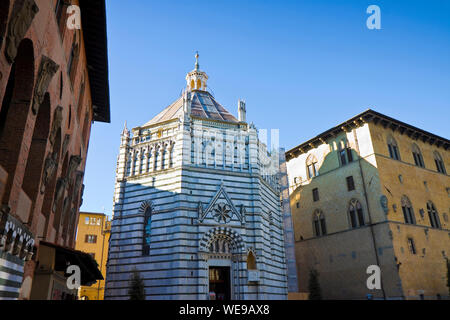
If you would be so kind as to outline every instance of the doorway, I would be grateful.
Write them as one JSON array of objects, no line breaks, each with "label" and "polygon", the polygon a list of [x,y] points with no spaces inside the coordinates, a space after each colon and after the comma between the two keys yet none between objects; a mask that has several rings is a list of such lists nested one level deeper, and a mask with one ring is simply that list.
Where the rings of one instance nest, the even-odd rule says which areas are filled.
[{"label": "doorway", "polygon": [[211,300],[220,300],[227,301],[231,300],[231,296],[230,273],[230,267],[209,267],[209,296]]}]

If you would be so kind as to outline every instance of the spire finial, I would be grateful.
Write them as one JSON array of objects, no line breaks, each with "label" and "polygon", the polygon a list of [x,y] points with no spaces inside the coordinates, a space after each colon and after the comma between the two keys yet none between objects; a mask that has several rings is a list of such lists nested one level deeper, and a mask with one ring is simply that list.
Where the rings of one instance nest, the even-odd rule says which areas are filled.
[{"label": "spire finial", "polygon": [[199,55],[198,51],[196,51],[196,55],[195,56],[196,59],[195,70],[197,70],[198,72],[199,68],[199,63],[198,58],[199,60]]},{"label": "spire finial", "polygon": [[129,133],[127,126],[127,122],[125,119],[124,127],[122,133],[124,135],[128,135]]}]

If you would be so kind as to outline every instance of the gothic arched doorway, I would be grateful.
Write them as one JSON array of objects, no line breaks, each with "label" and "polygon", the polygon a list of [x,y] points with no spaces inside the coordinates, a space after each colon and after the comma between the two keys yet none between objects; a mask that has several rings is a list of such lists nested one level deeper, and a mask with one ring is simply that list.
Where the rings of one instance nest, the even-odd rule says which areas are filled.
[{"label": "gothic arched doorway", "polygon": [[243,291],[241,277],[242,270],[245,270],[245,252],[242,238],[238,233],[231,229],[218,227],[210,230],[203,238],[200,242],[200,251],[203,251],[204,261],[205,266],[208,271],[206,282],[207,284],[207,295],[209,300],[239,300]]}]

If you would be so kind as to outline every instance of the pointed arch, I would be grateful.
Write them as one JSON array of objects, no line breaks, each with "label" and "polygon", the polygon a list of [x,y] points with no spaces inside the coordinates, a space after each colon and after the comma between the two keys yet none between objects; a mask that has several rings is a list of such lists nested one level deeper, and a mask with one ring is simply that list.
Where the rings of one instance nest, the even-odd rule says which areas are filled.
[{"label": "pointed arch", "polygon": [[140,215],[143,215],[144,219],[143,229],[142,248],[142,255],[147,257],[150,253],[151,237],[151,228],[152,216],[154,208],[153,202],[149,200],[146,200],[141,203],[139,210],[138,210]]},{"label": "pointed arch", "polygon": [[349,204],[348,212],[350,227],[353,228],[357,228],[361,227],[365,225],[365,220],[363,208],[360,202],[356,199],[352,199]]},{"label": "pointed arch", "polygon": [[161,151],[161,170],[163,170],[167,169],[168,152],[167,151],[167,144],[163,144]]},{"label": "pointed arch", "polygon": [[405,195],[403,195],[401,201],[402,209],[404,217],[405,223],[408,224],[416,224],[416,221],[414,212],[410,199]]},{"label": "pointed arch", "polygon": [[313,228],[315,236],[318,237],[323,236],[327,234],[326,222],[324,213],[320,209],[316,209],[313,215]]},{"label": "pointed arch", "polygon": [[445,165],[443,159],[438,151],[434,151],[434,153],[433,154],[436,166],[436,168],[439,173],[446,174],[446,170]]},{"label": "pointed arch", "polygon": [[150,172],[151,170],[151,162],[154,157],[153,158],[154,148],[155,147],[149,146],[147,150],[147,169],[146,167],[147,172]]},{"label": "pointed arch", "polygon": [[412,146],[412,153],[414,161],[416,166],[420,167],[425,168],[425,166],[423,158],[421,151],[419,147],[416,143],[413,143]]},{"label": "pointed arch", "polygon": [[174,151],[175,143],[174,141],[170,141],[169,148],[169,168],[173,168],[174,164]]},{"label": "pointed arch", "polygon": [[441,228],[441,224],[438,212],[433,202],[431,201],[430,200],[427,204],[427,209],[431,227],[436,229],[440,229]]},{"label": "pointed arch", "polygon": [[[202,213],[199,212],[199,222],[203,223],[203,220],[207,217],[210,212],[217,211],[214,209],[218,209],[220,211],[226,210],[228,215],[231,215],[230,219],[232,219],[233,215],[236,215],[241,222],[244,223],[244,217],[241,212],[237,210],[226,191],[223,182],[222,182],[218,190],[210,202],[205,211],[202,207]],[[225,197],[226,203],[218,203],[218,201],[221,196]],[[221,208],[217,208],[219,204]]]},{"label": "pointed arch", "polygon": [[389,134],[387,137],[387,142],[388,150],[390,158],[394,159],[395,160],[401,160],[400,154],[397,142],[393,136],[391,135],[393,134]]},{"label": "pointed arch", "polygon": [[232,229],[224,227],[215,227],[217,228],[210,229],[202,238],[199,244],[199,250],[202,252],[210,252],[211,246],[215,241],[219,239],[223,239],[229,242],[230,247],[230,253],[234,254],[235,253],[244,253],[245,251],[244,242],[241,236],[237,232]]},{"label": "pointed arch", "polygon": [[247,270],[257,270],[257,267],[256,256],[253,251],[254,250],[248,250],[247,257]]},{"label": "pointed arch", "polygon": [[339,161],[341,166],[344,166],[352,162],[353,162],[353,153],[349,143],[347,139],[342,139],[338,144]]},{"label": "pointed arch", "polygon": [[319,170],[318,161],[315,155],[311,154],[310,154],[307,159],[306,162],[306,167],[307,175],[308,179],[311,179],[319,175]]}]

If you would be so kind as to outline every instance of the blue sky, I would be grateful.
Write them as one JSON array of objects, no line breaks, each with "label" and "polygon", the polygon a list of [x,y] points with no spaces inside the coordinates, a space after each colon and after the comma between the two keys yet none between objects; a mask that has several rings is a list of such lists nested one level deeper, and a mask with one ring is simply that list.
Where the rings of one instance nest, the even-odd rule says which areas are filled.
[{"label": "blue sky", "polygon": [[[298,1],[179,1],[107,0],[111,104],[112,124],[94,123],[92,131],[85,180],[86,186],[82,211],[111,213],[113,197],[116,164],[121,132],[126,119],[129,127],[136,127],[145,123],[176,99],[185,85],[185,75],[194,68],[196,50],[200,52],[200,68],[210,76],[208,83],[218,101],[236,116],[239,97],[247,101],[247,120],[262,129],[280,129],[280,146],[289,149],[369,108],[449,139],[450,99],[450,5],[449,0],[411,1],[325,1],[320,0]],[[367,7],[374,4],[381,8],[381,30],[370,30],[366,27]]]}]

